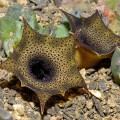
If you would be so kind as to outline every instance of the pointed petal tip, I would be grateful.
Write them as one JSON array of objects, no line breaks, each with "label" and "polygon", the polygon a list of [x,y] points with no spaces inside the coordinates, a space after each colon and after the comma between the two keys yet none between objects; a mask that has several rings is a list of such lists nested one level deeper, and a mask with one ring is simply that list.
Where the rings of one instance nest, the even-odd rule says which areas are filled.
[{"label": "pointed petal tip", "polygon": [[67,15],[71,15],[70,14],[66,12],[61,8],[59,8],[60,11],[67,16]]},{"label": "pointed petal tip", "polygon": [[50,97],[48,94],[36,92],[37,95],[40,103],[40,109],[42,116],[44,114],[45,110],[45,106],[47,101]]},{"label": "pointed petal tip", "polygon": [[40,105],[41,115],[43,115],[45,110],[45,102],[40,102]]},{"label": "pointed petal tip", "polygon": [[25,29],[26,27],[27,29],[28,23],[24,16],[22,16],[22,21]]}]

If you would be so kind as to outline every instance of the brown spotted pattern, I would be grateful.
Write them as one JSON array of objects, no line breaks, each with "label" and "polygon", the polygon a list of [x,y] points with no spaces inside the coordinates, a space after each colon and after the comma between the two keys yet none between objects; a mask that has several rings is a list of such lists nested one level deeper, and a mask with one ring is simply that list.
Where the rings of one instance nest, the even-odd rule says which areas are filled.
[{"label": "brown spotted pattern", "polygon": [[76,37],[79,39],[80,45],[82,45],[86,47],[87,48],[88,48],[101,55],[103,54],[107,54],[113,52],[116,47],[120,45],[120,37],[114,34],[110,29],[105,26],[98,11],[97,11],[91,16],[87,18],[78,18],[63,11],[62,11],[66,16],[67,17],[69,22],[72,29],[72,32],[75,33]]},{"label": "brown spotted pattern", "polygon": [[81,86],[82,77],[81,76],[77,67],[74,55],[74,50],[76,43],[73,37],[71,36],[67,38],[59,39],[41,35],[34,31],[28,24],[25,20],[23,20],[24,24],[23,36],[20,43],[15,49],[12,55],[2,64],[2,68],[14,73],[20,79],[22,86],[24,86],[28,87],[34,91],[37,94],[40,101],[41,109],[41,113],[43,114],[46,101],[52,96],[58,94],[62,94],[63,96],[65,92],[69,89],[73,87],[77,87]]}]

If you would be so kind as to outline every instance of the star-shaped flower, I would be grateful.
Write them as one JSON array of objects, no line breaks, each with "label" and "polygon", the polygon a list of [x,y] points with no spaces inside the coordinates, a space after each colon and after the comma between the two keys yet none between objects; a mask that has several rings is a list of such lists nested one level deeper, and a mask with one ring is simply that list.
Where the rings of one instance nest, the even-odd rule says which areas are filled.
[{"label": "star-shaped flower", "polygon": [[79,72],[79,70],[77,67],[77,62],[76,62],[74,54],[75,50],[76,42],[72,36],[71,36],[67,38],[57,39],[59,38],[53,38],[49,36],[44,36],[34,31],[28,24],[25,19],[23,19],[24,27],[22,39],[20,43],[16,47],[10,57],[2,64],[2,68],[14,73],[20,80],[21,81],[21,85],[29,88],[33,90],[37,95],[40,101],[41,111],[42,115],[44,113],[44,109],[46,101],[52,96],[58,94],[62,94],[63,96],[65,92],[69,89],[75,87],[81,87],[83,78],[82,77]]},{"label": "star-shaped flower", "polygon": [[[116,46],[120,46],[120,37],[114,34],[109,28],[105,26],[104,21],[103,23],[102,18],[97,9],[96,12],[94,14],[87,18],[78,18],[62,10],[60,10],[64,13],[68,20],[71,27],[71,29],[75,36],[79,41],[79,44],[76,49],[79,51],[78,57],[78,61],[80,65],[79,64],[80,69],[82,66],[87,68],[95,66],[99,62],[103,59],[105,58],[109,58],[112,54],[113,52],[116,48]],[[84,65],[83,63],[82,61],[84,61]]]}]

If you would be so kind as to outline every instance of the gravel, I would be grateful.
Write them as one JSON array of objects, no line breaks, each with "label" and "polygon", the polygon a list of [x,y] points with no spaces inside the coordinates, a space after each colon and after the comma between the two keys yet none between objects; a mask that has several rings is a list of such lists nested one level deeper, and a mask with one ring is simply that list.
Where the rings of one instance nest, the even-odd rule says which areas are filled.
[{"label": "gravel", "polygon": [[[0,92],[0,113],[3,113],[0,119],[7,120],[13,120],[11,119],[18,120],[120,120],[120,86],[119,86],[113,82],[113,80],[110,68],[104,68],[104,67],[97,69],[91,68],[87,70],[83,70],[84,74],[81,69],[81,72],[84,78],[89,90],[94,90],[99,91],[102,97],[98,99],[98,98],[94,96],[90,97],[87,95],[81,95],[77,94],[75,97],[69,98],[68,97],[68,101],[56,102],[50,107],[46,108],[46,113],[43,118],[41,116],[39,110],[39,103],[37,98],[35,94],[28,89],[24,88],[21,88],[20,84],[20,80],[19,82],[15,77],[16,82],[10,80],[12,74],[0,69],[0,83],[5,80],[9,81],[9,83],[5,83],[4,85],[1,85]],[[57,8],[51,3],[48,4],[47,0],[45,1],[47,2],[40,7],[41,11],[37,12],[38,16],[37,20],[39,21],[40,20],[43,25],[50,24],[54,26],[57,24],[60,24],[62,18],[61,13],[59,13]],[[33,8],[34,9],[39,8],[39,4],[35,6],[32,2]],[[34,1],[36,0],[32,0],[30,1]],[[85,72],[85,77],[84,75]]]},{"label": "gravel", "polygon": [[[90,97],[87,95],[78,95],[75,97],[69,98],[69,100],[65,102],[60,102],[56,103],[50,107],[46,109],[46,114],[44,115],[43,120],[120,120],[120,91],[120,87],[113,82],[113,78],[111,77],[111,73],[109,68],[102,68],[97,71],[95,69],[91,71],[91,69],[85,70],[86,71],[85,80],[89,89],[92,90],[96,90],[100,92],[102,96],[100,99],[99,99],[94,96]],[[12,82],[12,87],[2,87],[0,90],[0,105],[2,109],[3,107],[5,111],[11,114],[14,119],[15,120],[42,120],[39,110],[39,108],[38,104],[35,99],[33,100],[31,96],[28,92],[32,92],[28,90],[27,89],[28,93],[25,88],[21,88],[18,81],[17,83],[13,84],[15,82]],[[26,96],[25,99],[24,98],[23,100],[24,96]]]},{"label": "gravel", "polygon": [[1,107],[0,108],[0,120],[13,120],[13,118],[10,113]]}]

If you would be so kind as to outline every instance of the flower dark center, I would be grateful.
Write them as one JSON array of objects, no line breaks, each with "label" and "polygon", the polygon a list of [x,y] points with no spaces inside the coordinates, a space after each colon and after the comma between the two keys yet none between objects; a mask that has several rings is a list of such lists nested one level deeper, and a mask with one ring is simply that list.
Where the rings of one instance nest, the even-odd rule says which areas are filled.
[{"label": "flower dark center", "polygon": [[52,81],[55,74],[55,67],[53,63],[49,59],[39,56],[41,57],[34,57],[29,60],[28,65],[29,71],[32,76],[33,77],[37,80],[41,82],[48,82]]}]

